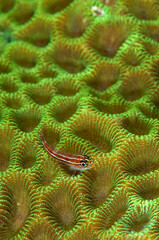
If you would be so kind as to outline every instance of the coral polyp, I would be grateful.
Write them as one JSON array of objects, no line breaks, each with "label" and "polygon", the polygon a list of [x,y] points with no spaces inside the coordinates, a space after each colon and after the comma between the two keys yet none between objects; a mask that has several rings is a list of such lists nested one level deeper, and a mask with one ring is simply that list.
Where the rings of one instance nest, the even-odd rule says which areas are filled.
[{"label": "coral polyp", "polygon": [[[159,239],[159,210],[158,206],[159,196],[159,0],[32,0],[0,0],[0,240],[120,240]],[[62,154],[55,158],[45,149],[44,138],[54,153]],[[84,168],[89,158],[93,163],[90,168]]]},{"label": "coral polyp", "polygon": [[157,218],[158,216],[156,207],[148,204],[147,205],[143,203],[143,204],[136,205],[135,207],[131,207],[129,212],[125,215],[129,214],[129,218],[124,217],[126,218],[121,222],[121,224],[119,227],[119,238],[122,237],[121,232],[123,232],[123,234],[125,237],[125,239],[136,238],[136,239],[141,237],[144,239],[153,237],[153,233],[154,229],[157,224]]},{"label": "coral polyp", "polygon": [[1,10],[2,13],[6,13],[10,11],[14,6],[15,5],[15,1],[13,0],[9,0],[8,3],[2,1],[0,2]]},{"label": "coral polyp", "polygon": [[70,5],[73,0],[59,0],[61,1],[56,0],[52,1],[54,0],[49,1],[51,0],[42,0],[42,10],[46,12],[46,13],[53,14],[59,13],[59,12],[63,10]]},{"label": "coral polyp", "polygon": [[158,3],[157,1],[143,0],[134,0],[136,1],[129,0],[131,1],[126,0],[125,3],[125,9],[124,13],[132,16],[140,20],[157,20],[158,16]]},{"label": "coral polyp", "polygon": [[77,1],[76,3],[57,18],[56,27],[56,31],[58,31],[58,37],[66,38],[68,40],[77,40],[83,36],[84,36],[87,31],[89,28],[92,22],[93,21],[92,16],[88,16],[90,10],[88,7],[87,3],[85,3],[84,0],[82,4],[79,4]]},{"label": "coral polyp", "polygon": [[51,36],[53,35],[52,31],[52,27],[50,23],[46,21],[45,22],[43,18],[38,18],[36,19],[31,21],[31,23],[24,29],[26,30],[22,30],[17,33],[16,38],[19,39],[23,40],[32,44],[40,48],[46,47],[50,42],[51,40]]},{"label": "coral polyp", "polygon": [[35,13],[36,7],[36,2],[32,1],[34,2],[20,1],[22,2],[16,2],[14,9],[14,11],[11,11],[10,15],[9,13],[9,20],[10,18],[12,22],[18,26],[22,26],[27,23],[31,20]]},{"label": "coral polyp", "polygon": [[[159,163],[158,160],[159,158],[158,153],[159,155],[158,148],[158,141],[157,141],[153,139],[145,138],[147,139],[135,140],[129,140],[123,149],[121,149],[121,154],[118,159],[122,159],[121,163],[120,163],[123,169],[130,177],[134,177],[146,175],[157,171],[159,167]],[[124,148],[127,146],[127,149]]]},{"label": "coral polyp", "polygon": [[27,47],[22,44],[15,43],[17,44],[13,45],[8,54],[11,61],[19,67],[26,69],[30,69],[35,67],[38,62],[38,57],[36,52],[29,49],[27,45]]},{"label": "coral polyp", "polygon": [[92,227],[95,233],[95,237],[96,236],[100,239],[104,239],[108,238],[108,239],[112,237],[114,231],[117,232],[118,227],[128,209],[131,205],[128,198],[128,194],[122,188],[118,188],[120,189],[118,193],[117,191],[116,194],[113,200],[112,201],[111,199],[109,204],[105,204],[102,209],[99,210],[96,214],[92,222]]},{"label": "coral polyp", "polygon": [[75,183],[70,185],[69,184],[69,180],[66,182],[62,181],[63,188],[61,188],[59,183],[56,187],[55,186],[56,191],[53,195],[53,193],[51,190],[44,192],[44,196],[42,198],[42,208],[46,210],[45,211],[44,216],[46,225],[49,230],[50,233],[51,231],[53,235],[57,239],[61,237],[62,239],[65,238],[67,239],[77,231],[82,226],[85,221],[85,219],[82,213],[83,213],[80,198],[80,192],[77,187]]},{"label": "coral polyp", "polygon": [[[100,158],[95,170],[93,169],[88,173],[81,179],[81,188],[83,192],[85,199],[85,209],[89,212],[94,212],[95,208],[97,210],[104,206],[110,200],[117,190],[121,184],[123,180],[122,176],[120,171],[119,171],[114,167],[116,162],[112,163],[113,159],[109,158],[106,163],[104,162],[102,158]],[[107,172],[107,174],[104,173]]]},{"label": "coral polyp", "polygon": [[124,43],[129,36],[130,33],[133,27],[133,25],[131,21],[124,22],[125,20],[119,17],[118,19],[109,20],[104,22],[104,20],[100,22],[99,22],[95,25],[94,26],[91,32],[88,40],[88,44],[93,48],[96,50],[96,54],[97,54],[104,57],[110,58],[114,58],[122,44]]},{"label": "coral polyp", "polygon": [[35,108],[27,108],[24,110],[25,109],[20,109],[11,113],[10,117],[12,120],[13,124],[16,128],[22,132],[27,133],[32,132],[39,124],[41,120],[41,115],[39,110]]},{"label": "coral polyp", "polygon": [[105,91],[115,85],[120,79],[120,75],[121,75],[119,67],[118,69],[118,64],[117,64],[110,62],[110,63],[108,62],[100,61],[96,68],[95,76],[91,76],[91,78],[87,80],[88,82],[88,86],[92,87],[90,88],[95,90],[101,92]]},{"label": "coral polyp", "polygon": [[84,71],[89,63],[88,57],[86,53],[80,49],[80,46],[72,45],[65,45],[61,43],[61,45],[59,42],[59,46],[55,48],[53,52],[51,52],[47,53],[45,57],[47,62],[51,64],[55,64],[61,69],[59,70],[63,70],[67,73],[75,74],[76,73],[80,73]]},{"label": "coral polyp", "polygon": [[2,172],[7,170],[9,166],[11,158],[11,156],[10,149],[12,144],[13,138],[14,137],[13,134],[13,130],[8,127],[3,127],[2,129],[1,127],[0,136],[1,139],[0,150],[1,148],[0,153],[1,151],[0,156],[0,171]]}]

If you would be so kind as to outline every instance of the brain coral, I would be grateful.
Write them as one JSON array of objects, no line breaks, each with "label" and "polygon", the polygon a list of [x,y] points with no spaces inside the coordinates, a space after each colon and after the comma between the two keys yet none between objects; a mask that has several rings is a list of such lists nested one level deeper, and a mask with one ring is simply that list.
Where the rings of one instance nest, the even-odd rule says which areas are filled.
[{"label": "brain coral", "polygon": [[[153,0],[6,0],[0,0],[0,240],[92,240],[121,239],[125,240],[142,239],[159,239],[159,0]],[[88,154],[94,159],[94,167],[83,172],[75,172],[65,165],[50,157],[42,145],[41,136],[43,130],[47,142],[59,151],[74,154]]]}]

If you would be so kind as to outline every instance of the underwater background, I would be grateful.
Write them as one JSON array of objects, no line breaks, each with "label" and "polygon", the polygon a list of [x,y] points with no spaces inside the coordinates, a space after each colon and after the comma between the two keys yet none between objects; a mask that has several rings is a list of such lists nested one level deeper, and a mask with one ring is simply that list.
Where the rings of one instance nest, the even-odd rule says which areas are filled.
[{"label": "underwater background", "polygon": [[[0,0],[0,240],[98,240],[121,239],[125,240],[138,239],[159,239],[159,0],[154,0]],[[64,153],[77,154],[85,154],[92,157],[94,165],[91,169],[81,172],[75,172],[66,165],[48,155],[42,144],[41,135],[42,131],[50,146]]]}]

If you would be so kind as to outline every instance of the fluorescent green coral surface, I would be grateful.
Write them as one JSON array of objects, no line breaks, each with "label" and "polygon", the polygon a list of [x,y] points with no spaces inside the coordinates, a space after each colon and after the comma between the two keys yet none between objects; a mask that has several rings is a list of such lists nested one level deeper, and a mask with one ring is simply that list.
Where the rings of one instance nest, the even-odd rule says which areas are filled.
[{"label": "fluorescent green coral surface", "polygon": [[[125,240],[142,239],[159,239],[159,0],[20,0],[0,0],[0,240],[98,240],[121,239]],[[41,140],[41,131],[44,132],[47,142],[54,148],[62,152],[89,155],[94,159],[95,165],[91,170],[76,173],[63,164],[50,157],[43,147]]]}]

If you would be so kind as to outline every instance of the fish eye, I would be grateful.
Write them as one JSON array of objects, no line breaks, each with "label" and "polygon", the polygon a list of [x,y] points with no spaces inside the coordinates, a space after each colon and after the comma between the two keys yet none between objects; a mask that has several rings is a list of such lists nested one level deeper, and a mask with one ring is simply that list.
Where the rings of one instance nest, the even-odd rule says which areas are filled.
[{"label": "fish eye", "polygon": [[83,167],[86,167],[87,166],[87,162],[82,160],[81,163],[82,168]]}]

